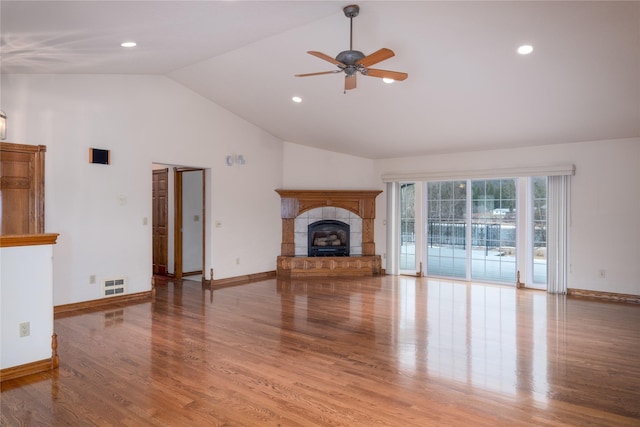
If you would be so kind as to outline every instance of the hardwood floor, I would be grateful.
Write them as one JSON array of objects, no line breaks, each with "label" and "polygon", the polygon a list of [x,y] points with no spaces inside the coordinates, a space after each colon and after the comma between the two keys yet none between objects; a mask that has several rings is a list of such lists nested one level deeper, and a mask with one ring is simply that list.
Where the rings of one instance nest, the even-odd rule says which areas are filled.
[{"label": "hardwood floor", "polygon": [[566,425],[639,426],[640,422],[640,306],[550,296],[540,291],[402,277],[384,277],[298,281],[268,280],[210,291],[198,282],[158,282],[155,301],[60,317],[54,323],[59,339],[60,369],[56,371],[3,382],[1,396],[2,426],[39,425],[284,426],[437,426]]}]

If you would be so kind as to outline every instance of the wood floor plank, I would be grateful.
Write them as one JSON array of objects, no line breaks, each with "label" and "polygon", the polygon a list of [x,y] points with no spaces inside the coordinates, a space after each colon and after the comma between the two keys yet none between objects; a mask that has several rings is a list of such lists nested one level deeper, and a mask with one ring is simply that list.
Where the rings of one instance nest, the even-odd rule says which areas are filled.
[{"label": "wood floor plank", "polygon": [[238,426],[528,426],[640,426],[640,307],[635,305],[550,296],[540,291],[404,277],[385,276],[369,278],[296,280],[271,279],[211,291],[199,282],[158,280],[155,301],[96,310],[84,310],[55,319],[55,329],[59,339],[60,370],[2,382],[0,425],[83,425],[168,426],[201,425]]}]

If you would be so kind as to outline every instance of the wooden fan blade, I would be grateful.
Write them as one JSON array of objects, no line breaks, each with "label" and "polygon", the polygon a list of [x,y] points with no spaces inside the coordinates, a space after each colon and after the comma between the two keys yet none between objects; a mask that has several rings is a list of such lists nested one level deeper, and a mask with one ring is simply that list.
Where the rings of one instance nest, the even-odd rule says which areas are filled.
[{"label": "wooden fan blade", "polygon": [[356,87],[356,76],[355,74],[351,76],[345,76],[345,91],[355,89]]},{"label": "wooden fan blade", "polygon": [[365,67],[375,64],[390,58],[395,55],[391,49],[383,48],[367,56],[356,62],[356,64],[362,65]]},{"label": "wooden fan blade", "polygon": [[328,74],[339,73],[343,71],[341,70],[334,70],[332,71],[316,72],[312,73],[300,74],[296,74],[295,77],[303,77]]},{"label": "wooden fan blade", "polygon": [[367,72],[362,74],[373,77],[384,78],[388,78],[399,81],[403,81],[408,77],[407,73],[392,71],[376,69],[367,69]]},{"label": "wooden fan blade", "polygon": [[338,61],[332,57],[323,53],[315,51],[308,51],[307,53],[329,62],[336,65],[340,66],[344,66],[346,65]]}]

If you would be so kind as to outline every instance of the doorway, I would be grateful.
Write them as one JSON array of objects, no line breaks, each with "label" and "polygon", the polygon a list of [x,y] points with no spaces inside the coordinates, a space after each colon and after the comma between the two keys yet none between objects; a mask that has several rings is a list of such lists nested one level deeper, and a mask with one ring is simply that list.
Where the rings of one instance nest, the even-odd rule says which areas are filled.
[{"label": "doorway", "polygon": [[205,215],[204,206],[204,170],[195,168],[175,168],[175,246],[175,277],[179,279],[185,276],[202,275],[204,270],[204,219]]},{"label": "doorway", "polygon": [[205,170],[200,168],[153,164],[153,189],[152,193],[153,203],[153,273],[180,279],[184,276],[201,275],[204,279],[205,263],[205,228],[206,221],[205,210]]}]

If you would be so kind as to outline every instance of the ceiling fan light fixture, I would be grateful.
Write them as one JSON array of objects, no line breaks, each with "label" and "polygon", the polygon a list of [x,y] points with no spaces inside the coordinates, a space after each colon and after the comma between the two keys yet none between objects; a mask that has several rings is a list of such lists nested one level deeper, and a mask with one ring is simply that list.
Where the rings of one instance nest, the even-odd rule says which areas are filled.
[{"label": "ceiling fan light fixture", "polygon": [[396,81],[394,79],[385,77],[385,78],[382,79],[383,82],[387,84],[390,84]]},{"label": "ceiling fan light fixture", "polygon": [[521,55],[527,55],[533,52],[533,46],[529,45],[522,45],[518,47],[517,52]]},{"label": "ceiling fan light fixture", "polygon": [[298,96],[293,96],[292,99],[293,102],[296,103],[300,103],[302,102],[302,98]]}]

